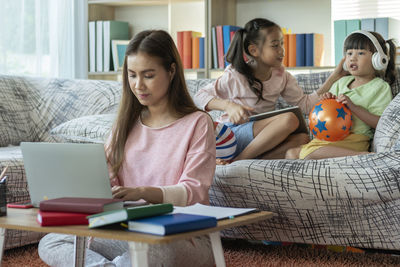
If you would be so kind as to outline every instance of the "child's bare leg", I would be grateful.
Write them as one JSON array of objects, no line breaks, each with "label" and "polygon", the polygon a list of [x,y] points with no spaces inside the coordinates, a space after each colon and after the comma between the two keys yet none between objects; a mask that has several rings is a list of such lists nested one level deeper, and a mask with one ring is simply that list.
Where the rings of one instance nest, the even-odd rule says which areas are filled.
[{"label": "child's bare leg", "polygon": [[234,160],[248,159],[255,158],[263,153],[272,149],[278,145],[286,139],[291,133],[297,129],[299,122],[296,116],[292,112],[288,112],[273,117],[261,120],[255,122],[253,126],[254,139],[250,143]]},{"label": "child's bare leg", "polygon": [[293,134],[289,135],[289,137],[276,147],[269,151],[268,151],[261,156],[264,159],[284,159],[288,152],[292,150],[293,149],[299,148],[299,154],[300,152],[300,146],[309,142],[310,140],[308,134],[304,133],[300,133],[298,134]]},{"label": "child's bare leg", "polygon": [[314,151],[305,157],[305,159],[321,159],[338,157],[349,156],[360,155],[364,154],[368,154],[371,152],[365,151],[356,151],[344,148],[332,146],[326,146],[318,149]]}]

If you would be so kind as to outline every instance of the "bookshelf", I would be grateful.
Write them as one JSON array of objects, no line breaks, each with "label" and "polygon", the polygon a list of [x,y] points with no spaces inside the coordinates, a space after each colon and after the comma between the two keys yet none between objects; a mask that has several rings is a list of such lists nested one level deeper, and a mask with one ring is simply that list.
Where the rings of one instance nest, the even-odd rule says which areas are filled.
[{"label": "bookshelf", "polygon": [[[216,78],[222,73],[223,69],[212,69],[211,28],[217,25],[234,25],[243,26],[249,20],[256,17],[263,17],[271,19],[283,27],[292,29],[292,32],[316,32],[323,33],[326,53],[324,65],[331,66],[330,60],[331,38],[330,1],[310,0],[303,1],[291,0],[273,0],[269,1],[253,0],[88,0],[88,15],[89,21],[98,20],[120,20],[129,22],[131,36],[145,29],[163,29],[169,32],[176,42],[178,31],[190,30],[202,32],[205,39],[205,69],[185,69],[185,76],[190,79],[203,78]],[[94,72],[88,75],[90,79],[111,79],[116,80],[120,79],[121,73],[117,72],[98,73]],[[304,67],[300,69],[294,68],[293,71],[305,73],[307,72],[320,71],[320,68],[308,67]],[[303,23],[300,18],[306,18]],[[317,12],[314,10],[318,7]]]}]

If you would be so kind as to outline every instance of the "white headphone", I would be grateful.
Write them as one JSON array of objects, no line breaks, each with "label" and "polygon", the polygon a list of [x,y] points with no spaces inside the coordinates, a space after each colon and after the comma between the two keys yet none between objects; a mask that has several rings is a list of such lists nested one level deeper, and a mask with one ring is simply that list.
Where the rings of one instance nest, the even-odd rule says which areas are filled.
[{"label": "white headphone", "polygon": [[[354,34],[358,33],[362,34],[366,36],[371,40],[375,47],[377,51],[372,56],[372,64],[375,70],[386,70],[389,60],[388,56],[385,54],[379,42],[375,36],[369,32],[364,30],[359,30],[353,32],[346,37],[344,41],[344,45],[348,37]],[[343,70],[348,71],[346,64],[345,62],[343,65]],[[345,50],[344,53],[345,55]]]}]

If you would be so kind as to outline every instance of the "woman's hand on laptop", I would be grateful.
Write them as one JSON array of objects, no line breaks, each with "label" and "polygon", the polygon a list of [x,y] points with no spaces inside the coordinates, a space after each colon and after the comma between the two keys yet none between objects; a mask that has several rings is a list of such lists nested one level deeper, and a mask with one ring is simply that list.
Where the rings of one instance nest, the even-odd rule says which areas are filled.
[{"label": "woman's hand on laptop", "polygon": [[142,199],[150,203],[162,203],[163,199],[163,194],[161,189],[157,187],[133,187],[117,186],[113,186],[112,189],[113,198],[116,198],[121,199],[125,201],[136,201]]}]

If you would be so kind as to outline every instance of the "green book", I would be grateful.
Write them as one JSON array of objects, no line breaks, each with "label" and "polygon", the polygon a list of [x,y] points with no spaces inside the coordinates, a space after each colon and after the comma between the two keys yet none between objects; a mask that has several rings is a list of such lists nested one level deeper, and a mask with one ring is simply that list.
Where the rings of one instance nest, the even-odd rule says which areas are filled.
[{"label": "green book", "polygon": [[87,217],[89,224],[89,228],[94,228],[115,223],[122,222],[129,220],[159,215],[171,212],[173,211],[173,205],[169,203],[165,203],[161,204],[153,204],[141,206],[131,207],[99,213],[91,215]]}]

